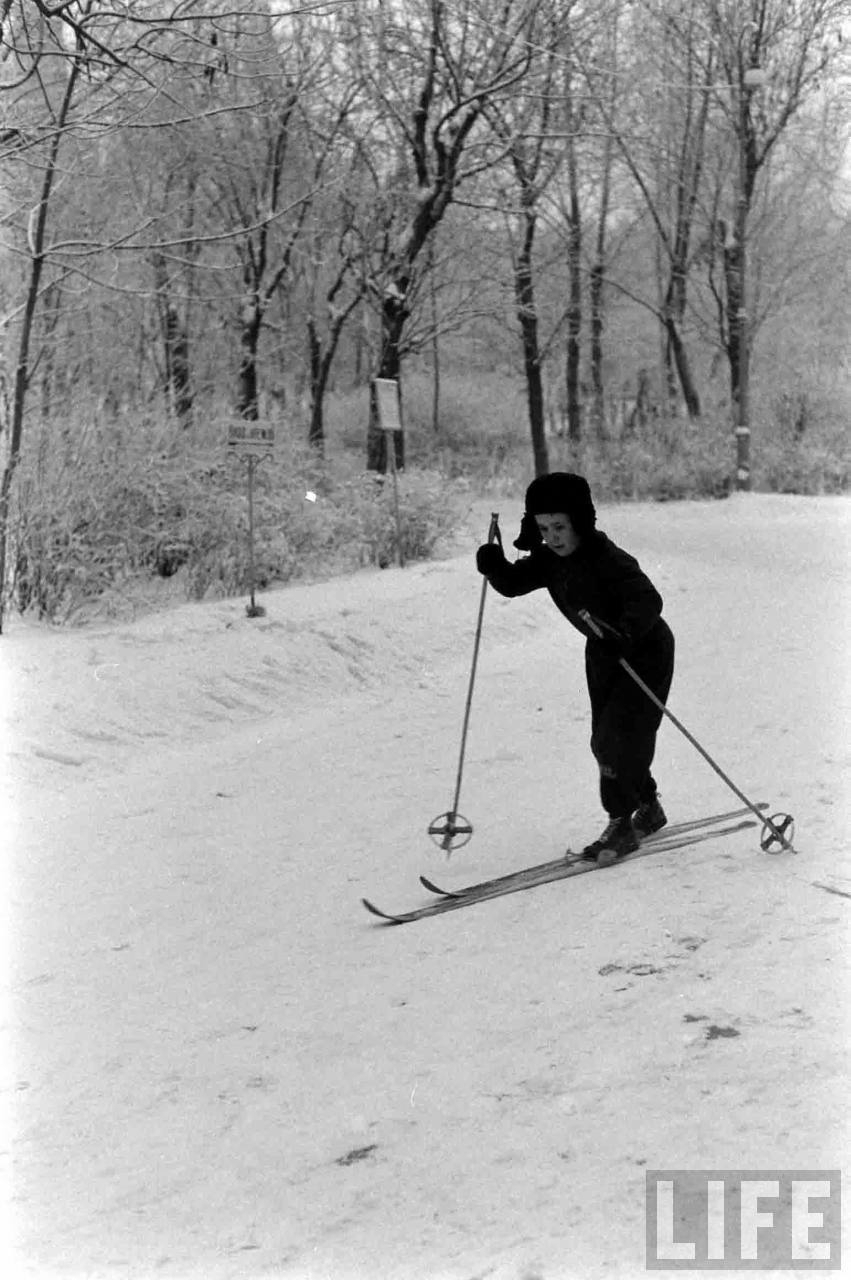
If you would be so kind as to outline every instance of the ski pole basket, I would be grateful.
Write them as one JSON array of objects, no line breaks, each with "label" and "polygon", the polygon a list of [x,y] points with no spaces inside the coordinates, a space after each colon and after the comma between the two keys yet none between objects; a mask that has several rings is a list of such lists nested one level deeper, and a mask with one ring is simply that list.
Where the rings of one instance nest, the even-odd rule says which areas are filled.
[{"label": "ski pole basket", "polygon": [[[482,628],[485,601],[488,583],[487,578],[483,578],[481,590],[470,677],[465,706],[453,804],[451,809],[435,818],[428,827],[428,835],[449,855],[453,850],[463,847],[471,839],[473,828],[469,820],[458,812],[467,736]],[[495,540],[502,546],[498,513],[491,513],[487,542],[491,544]]]}]

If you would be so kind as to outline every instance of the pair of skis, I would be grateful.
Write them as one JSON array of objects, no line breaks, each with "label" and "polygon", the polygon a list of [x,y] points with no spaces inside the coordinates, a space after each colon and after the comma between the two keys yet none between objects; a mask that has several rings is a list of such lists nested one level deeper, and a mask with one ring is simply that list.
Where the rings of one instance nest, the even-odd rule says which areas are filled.
[{"label": "pair of skis", "polygon": [[[367,911],[387,925],[408,923],[541,885],[599,869],[596,863],[584,860],[581,854],[568,853],[566,856],[475,884],[459,890],[444,890],[425,877],[419,877],[423,886],[437,896],[437,900],[423,907],[408,912],[393,914],[382,911],[366,898],[361,900]],[[757,825],[753,818],[744,817],[755,810],[764,811],[768,806],[764,803],[671,825],[644,840],[637,851],[620,859],[616,866],[650,854],[673,851],[707,840],[733,834]]]}]

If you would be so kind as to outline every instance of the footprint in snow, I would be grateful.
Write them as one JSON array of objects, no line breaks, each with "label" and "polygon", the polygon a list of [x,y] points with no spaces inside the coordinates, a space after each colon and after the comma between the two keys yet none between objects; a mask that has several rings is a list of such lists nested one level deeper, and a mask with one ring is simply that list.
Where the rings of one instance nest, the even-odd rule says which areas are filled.
[{"label": "footprint in snow", "polygon": [[346,1167],[366,1159],[370,1157],[377,1149],[377,1144],[369,1144],[371,1145],[353,1149],[335,1160],[336,1164],[342,1167]]}]

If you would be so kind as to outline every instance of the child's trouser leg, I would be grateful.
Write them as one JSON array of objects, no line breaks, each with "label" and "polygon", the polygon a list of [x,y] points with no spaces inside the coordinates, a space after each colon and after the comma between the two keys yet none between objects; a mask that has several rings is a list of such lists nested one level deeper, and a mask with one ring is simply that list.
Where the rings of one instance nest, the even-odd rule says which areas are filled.
[{"label": "child's trouser leg", "polygon": [[[613,664],[610,656],[588,653],[586,664],[592,707],[592,750],[600,770],[600,796],[604,808],[611,817],[627,816],[657,793],[651,767],[662,713],[617,662]],[[673,673],[673,637],[664,623],[657,643],[636,657],[635,668],[662,701],[667,697]]]}]

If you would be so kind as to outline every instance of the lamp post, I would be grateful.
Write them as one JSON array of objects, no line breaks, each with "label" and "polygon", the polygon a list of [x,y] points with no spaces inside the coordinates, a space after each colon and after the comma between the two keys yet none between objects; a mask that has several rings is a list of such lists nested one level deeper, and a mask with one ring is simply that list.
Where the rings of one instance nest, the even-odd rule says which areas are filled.
[{"label": "lamp post", "polygon": [[748,167],[749,103],[751,93],[763,83],[764,73],[760,67],[749,67],[742,73],[739,95],[738,167],[736,222],[736,239],[738,259],[739,289],[737,316],[737,348],[738,382],[734,411],[734,426],[736,441],[736,489],[747,492],[751,487],[750,454],[751,433],[750,427],[749,364],[749,322],[747,304],[747,261]]}]

